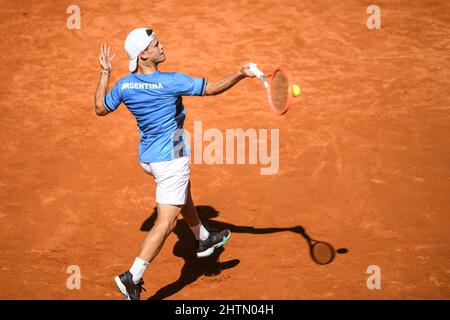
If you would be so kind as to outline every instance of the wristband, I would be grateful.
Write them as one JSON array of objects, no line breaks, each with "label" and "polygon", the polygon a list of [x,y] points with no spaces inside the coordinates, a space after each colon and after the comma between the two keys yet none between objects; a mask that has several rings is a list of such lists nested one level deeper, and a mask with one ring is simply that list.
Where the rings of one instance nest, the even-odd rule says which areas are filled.
[{"label": "wristband", "polygon": [[111,73],[111,69],[102,69],[101,72],[103,74],[109,75],[107,76],[109,77]]}]

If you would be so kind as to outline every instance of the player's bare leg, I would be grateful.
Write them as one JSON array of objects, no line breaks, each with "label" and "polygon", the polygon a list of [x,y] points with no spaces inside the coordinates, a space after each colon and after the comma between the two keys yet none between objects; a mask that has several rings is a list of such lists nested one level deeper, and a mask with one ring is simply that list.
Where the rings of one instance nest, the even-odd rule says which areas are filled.
[{"label": "player's bare leg", "polygon": [[203,225],[199,218],[198,213],[193,202],[191,192],[190,184],[187,198],[186,203],[183,207],[181,213],[186,221],[190,228],[193,232],[197,242],[197,257],[201,258],[209,256],[214,252],[214,249],[222,246],[226,244],[231,234],[230,230],[224,230],[220,231],[216,230],[212,230],[208,231]]},{"label": "player's bare leg", "polygon": [[143,283],[142,276],[150,263],[157,255],[161,249],[165,241],[175,226],[178,214],[180,213],[182,206],[178,205],[161,204],[157,203],[157,218],[154,225],[142,242],[140,250],[130,270],[114,278],[114,280],[119,289],[127,300],[139,300]]},{"label": "player's bare leg", "polygon": [[186,200],[186,204],[182,207],[181,213],[183,217],[189,226],[192,227],[196,226],[201,222],[200,220],[192,198],[191,191],[190,183],[189,182],[188,191],[188,195]]},{"label": "player's bare leg", "polygon": [[168,236],[174,228],[176,224],[178,214],[180,213],[183,206],[177,205],[161,204],[157,203],[157,218],[154,225],[142,242],[138,256],[140,258],[145,261],[149,263],[154,259],[161,249],[164,243]]}]

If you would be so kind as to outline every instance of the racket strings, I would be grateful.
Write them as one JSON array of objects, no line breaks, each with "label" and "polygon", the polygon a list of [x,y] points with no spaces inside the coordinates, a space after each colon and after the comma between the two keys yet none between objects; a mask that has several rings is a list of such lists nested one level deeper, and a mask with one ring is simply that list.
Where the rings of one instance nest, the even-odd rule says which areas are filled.
[{"label": "racket strings", "polygon": [[289,82],[287,77],[283,71],[279,71],[274,74],[271,84],[271,97],[272,103],[275,109],[280,112],[284,111],[285,108],[288,102],[289,86]]}]

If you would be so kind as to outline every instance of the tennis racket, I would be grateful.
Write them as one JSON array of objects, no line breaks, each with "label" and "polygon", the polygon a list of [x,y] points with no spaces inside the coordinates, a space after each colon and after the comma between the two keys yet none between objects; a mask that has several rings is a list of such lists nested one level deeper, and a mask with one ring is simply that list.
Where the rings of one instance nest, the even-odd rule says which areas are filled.
[{"label": "tennis racket", "polygon": [[274,69],[271,73],[266,76],[254,63],[250,63],[249,69],[257,78],[261,80],[267,92],[268,100],[271,111],[279,115],[281,115],[287,112],[293,100],[293,96],[291,91],[294,84],[292,76],[290,72],[287,68],[283,67],[278,67]]}]

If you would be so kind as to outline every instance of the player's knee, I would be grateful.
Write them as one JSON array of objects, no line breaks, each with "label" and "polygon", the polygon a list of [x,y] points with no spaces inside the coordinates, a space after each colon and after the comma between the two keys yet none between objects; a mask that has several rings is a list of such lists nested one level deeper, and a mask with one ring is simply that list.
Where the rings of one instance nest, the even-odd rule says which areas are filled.
[{"label": "player's knee", "polygon": [[159,219],[156,221],[156,225],[165,232],[166,235],[170,234],[172,232],[176,225],[176,219]]},{"label": "player's knee", "polygon": [[171,221],[170,222],[168,226],[167,232],[169,233],[173,231],[175,229],[177,221],[177,218],[176,218]]}]

